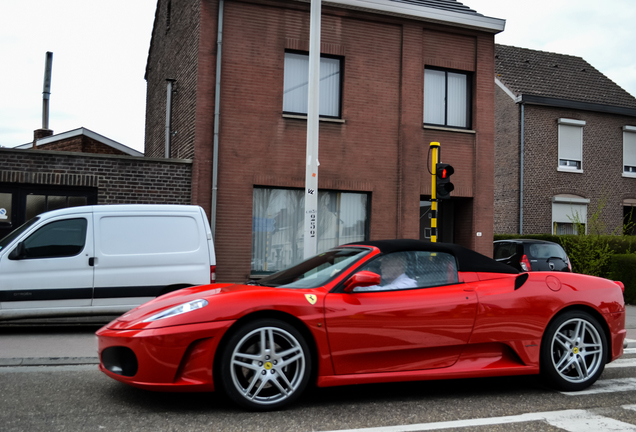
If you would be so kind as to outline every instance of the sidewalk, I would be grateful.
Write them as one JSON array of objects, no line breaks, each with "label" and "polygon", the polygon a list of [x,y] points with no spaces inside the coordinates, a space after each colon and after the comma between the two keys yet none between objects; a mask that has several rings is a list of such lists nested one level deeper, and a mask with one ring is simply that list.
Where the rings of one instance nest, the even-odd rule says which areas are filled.
[{"label": "sidewalk", "polygon": [[[0,366],[25,366],[99,364],[95,331],[99,330],[99,325],[77,327],[71,326],[50,326],[28,327],[10,326],[4,325],[0,331]],[[636,306],[627,305],[626,310],[627,347],[636,349]]]}]

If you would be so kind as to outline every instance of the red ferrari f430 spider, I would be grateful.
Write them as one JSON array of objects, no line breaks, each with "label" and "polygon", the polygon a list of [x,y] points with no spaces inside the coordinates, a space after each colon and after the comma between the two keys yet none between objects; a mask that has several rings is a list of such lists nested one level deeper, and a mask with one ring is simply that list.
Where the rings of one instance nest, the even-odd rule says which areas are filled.
[{"label": "red ferrari f430 spider", "polygon": [[457,245],[406,240],[387,240],[349,244],[331,249],[290,268],[261,279],[241,284],[217,284],[187,288],[159,297],[121,316],[97,332],[101,371],[112,378],[135,387],[161,391],[222,391],[243,407],[253,410],[276,410],[296,400],[311,381],[319,387],[369,383],[541,374],[558,389],[569,391],[585,389],[596,381],[608,363],[623,355],[625,312],[622,283],[580,274],[557,272],[520,273],[511,267]]}]

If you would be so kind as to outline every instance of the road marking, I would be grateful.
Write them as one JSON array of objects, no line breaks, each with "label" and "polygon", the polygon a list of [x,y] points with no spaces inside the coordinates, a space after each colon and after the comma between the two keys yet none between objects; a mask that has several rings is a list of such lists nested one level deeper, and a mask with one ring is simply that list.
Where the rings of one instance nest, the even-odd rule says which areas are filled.
[{"label": "road marking", "polygon": [[630,391],[636,391],[636,378],[623,378],[619,379],[598,380],[593,386],[586,390],[574,392],[560,392],[563,394],[570,396],[579,396],[606,393]]},{"label": "road marking", "polygon": [[623,351],[623,353],[627,355],[630,354],[636,354],[636,348],[625,348]]},{"label": "road marking", "polygon": [[[444,422],[426,423],[407,425],[342,430],[330,432],[409,432],[470,427],[486,426],[517,423],[536,421],[546,422],[552,426],[571,432],[625,431],[636,431],[636,426],[631,424],[606,417],[584,410],[565,410],[560,411],[532,413],[510,416],[463,420]],[[632,404],[623,408],[634,409]]]},{"label": "road marking", "polygon": [[606,364],[605,368],[617,368],[632,367],[636,367],[636,358],[631,358],[633,359],[619,359],[614,361],[614,362]]}]

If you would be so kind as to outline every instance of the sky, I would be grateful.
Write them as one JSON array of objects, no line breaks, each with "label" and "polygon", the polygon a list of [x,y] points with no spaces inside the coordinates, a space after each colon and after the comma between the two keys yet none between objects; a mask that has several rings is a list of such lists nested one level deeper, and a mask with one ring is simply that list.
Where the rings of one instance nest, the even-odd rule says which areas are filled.
[{"label": "sky", "polygon": [[49,126],[56,134],[83,127],[139,151],[143,151],[144,139],[146,83],[144,77],[157,0],[0,0],[1,9],[0,18],[0,85],[0,146],[11,147],[33,141],[33,131],[42,127],[42,97],[46,51],[53,52]]},{"label": "sky", "polygon": [[[31,142],[34,130],[42,127],[42,95],[46,51],[53,51],[49,128],[58,133],[84,127],[136,150],[143,151],[144,140],[146,84],[144,76],[156,4],[156,0],[1,0],[0,25],[0,146],[11,147]],[[636,95],[636,0],[460,0],[466,5],[484,15],[507,20],[505,30],[494,38],[497,43],[578,56],[585,60],[630,93]]]}]

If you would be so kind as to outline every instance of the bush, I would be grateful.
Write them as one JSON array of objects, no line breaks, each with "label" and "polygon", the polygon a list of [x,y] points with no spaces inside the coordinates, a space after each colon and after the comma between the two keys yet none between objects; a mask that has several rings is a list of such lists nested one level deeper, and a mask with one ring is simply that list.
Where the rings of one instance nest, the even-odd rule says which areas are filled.
[{"label": "bush", "polygon": [[620,281],[625,285],[624,297],[626,303],[632,304],[636,304],[636,254],[633,253],[629,254],[617,254],[612,257],[609,268],[609,279]]}]

